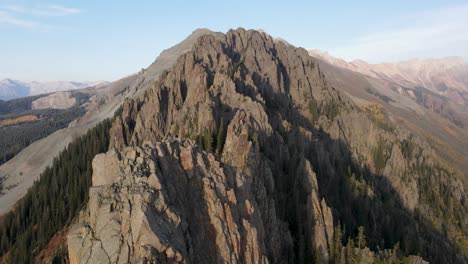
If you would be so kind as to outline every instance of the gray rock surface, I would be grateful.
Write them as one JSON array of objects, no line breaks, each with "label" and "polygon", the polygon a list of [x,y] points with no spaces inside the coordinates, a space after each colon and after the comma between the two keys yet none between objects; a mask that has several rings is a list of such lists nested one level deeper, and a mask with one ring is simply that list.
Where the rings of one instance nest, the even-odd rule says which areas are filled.
[{"label": "gray rock surface", "polygon": [[[285,224],[277,220],[274,214],[267,220],[261,216],[275,210],[271,199],[268,203],[272,208],[257,203],[257,199],[254,189],[252,175],[244,175],[233,168],[216,160],[215,156],[202,151],[192,140],[167,140],[156,144],[143,143],[141,148],[137,147],[124,148],[121,152],[111,151],[104,155],[98,155],[93,162],[93,180],[96,173],[100,176],[100,165],[117,163],[118,176],[114,182],[93,184],[87,208],[80,216],[80,221],[70,231],[68,237],[69,258],[71,263],[141,263],[146,261],[153,263],[261,263],[285,261],[292,244],[290,234],[281,226]],[[257,188],[265,184],[261,181],[255,183]],[[266,202],[270,198],[265,196],[259,200]]]}]

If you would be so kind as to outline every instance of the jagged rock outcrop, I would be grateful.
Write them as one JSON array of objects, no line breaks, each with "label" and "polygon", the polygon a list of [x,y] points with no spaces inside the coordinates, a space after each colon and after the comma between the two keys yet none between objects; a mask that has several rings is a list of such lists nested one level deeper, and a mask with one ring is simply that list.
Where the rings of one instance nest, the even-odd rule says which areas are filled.
[{"label": "jagged rock outcrop", "polygon": [[[250,263],[285,262],[292,249],[292,238],[282,222],[276,219],[274,206],[270,200],[267,205],[257,204],[257,196],[254,192],[253,183],[259,192],[266,184],[260,179],[254,180],[243,173],[244,178],[232,167],[216,160],[214,155],[206,153],[191,140],[168,140],[156,144],[144,143],[142,147],[125,148],[120,152],[113,151],[95,158],[94,169],[104,164],[115,164],[118,172],[114,181],[104,183],[93,181],[99,185],[91,187],[88,208],[80,217],[80,223],[74,226],[68,237],[69,256],[71,263],[172,263]],[[268,202],[268,197],[260,197],[261,201]],[[269,218],[262,219],[262,214],[269,214]],[[102,176],[107,179],[107,175],[94,175],[97,179]]]},{"label": "jagged rock outcrop", "polygon": [[[93,161],[93,184],[87,209],[80,217],[80,222],[70,231],[68,241],[70,263],[138,263],[145,261],[160,263],[172,262],[195,263],[278,263],[291,261],[293,257],[293,240],[286,223],[276,216],[274,196],[275,186],[270,166],[261,158],[258,145],[249,140],[249,114],[240,111],[227,130],[227,139],[223,157],[226,163],[219,162],[214,155],[205,152],[191,140],[167,140],[154,144],[145,141],[142,147],[126,147],[120,153],[113,150],[95,157]],[[309,251],[314,247],[319,248],[327,255],[332,242],[333,232],[333,217],[324,200],[319,201],[317,180],[309,162],[304,160],[301,186],[305,187],[307,218],[305,222]]]},{"label": "jagged rock outcrop", "polygon": [[[88,261],[121,262],[250,263],[276,263],[341,262],[344,256],[359,256],[361,263],[369,263],[383,255],[376,249],[393,247],[401,242],[406,252],[419,252],[433,261],[463,262],[449,241],[461,232],[468,223],[463,217],[468,209],[462,202],[466,197],[462,184],[453,178],[449,180],[450,172],[437,162],[430,148],[412,137],[402,135],[392,127],[383,126],[328,83],[315,61],[306,51],[275,40],[265,33],[239,29],[223,34],[208,34],[200,37],[189,52],[181,55],[170,71],[165,71],[146,91],[142,98],[125,102],[111,129],[111,152],[96,157],[89,203],[79,222],[70,232],[68,241],[70,260],[74,263],[84,263]],[[356,237],[359,226],[365,226],[371,249],[341,250],[345,241]],[[445,218],[438,209],[447,204],[452,205],[453,218]],[[435,225],[450,224],[450,237],[441,235]],[[343,237],[335,238],[337,222],[345,227]],[[99,168],[103,164],[118,164],[118,170],[110,171]],[[441,192],[427,192],[428,185],[437,185]],[[432,195],[438,203],[433,207]]]},{"label": "jagged rock outcrop", "polygon": [[302,159],[299,164],[295,187],[295,189],[299,194],[296,198],[296,202],[299,207],[302,204],[301,199],[305,198],[305,203],[302,210],[298,210],[298,221],[304,221],[311,224],[305,225],[305,237],[304,237],[306,245],[311,245],[318,250],[324,262],[328,263],[330,260],[329,252],[331,252],[333,245],[333,235],[334,229],[333,218],[331,210],[327,205],[324,199],[320,200],[319,196],[317,179],[308,160]]}]

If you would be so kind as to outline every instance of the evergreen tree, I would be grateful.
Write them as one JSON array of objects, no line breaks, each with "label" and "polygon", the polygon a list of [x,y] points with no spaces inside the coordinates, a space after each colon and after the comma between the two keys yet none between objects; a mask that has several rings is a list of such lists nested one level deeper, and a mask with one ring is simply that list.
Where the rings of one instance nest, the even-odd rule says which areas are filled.
[{"label": "evergreen tree", "polygon": [[399,263],[398,253],[399,249],[399,243],[396,243],[392,249],[390,259],[389,258],[391,264],[392,263]]},{"label": "evergreen tree", "polygon": [[332,258],[334,261],[334,263],[340,263],[341,258],[342,244],[342,233],[341,226],[339,223],[337,227],[336,225],[334,232],[333,247]]},{"label": "evergreen tree", "polygon": [[376,148],[374,148],[373,153],[374,164],[377,171],[377,173],[381,173],[385,166],[387,161],[386,144],[385,140],[383,138],[379,138],[378,143]]},{"label": "evergreen tree", "polygon": [[204,146],[205,151],[210,152],[214,151],[213,150],[213,138],[211,132],[207,129],[205,129],[202,136],[203,148]]},{"label": "evergreen tree", "polygon": [[220,122],[219,127],[217,132],[216,145],[216,150],[218,154],[221,154],[223,149],[224,143],[224,120],[222,116]]},{"label": "evergreen tree", "polygon": [[355,262],[355,255],[354,242],[352,238],[348,238],[348,241],[346,245],[346,257],[345,255],[346,263],[349,264],[354,264]]},{"label": "evergreen tree", "polygon": [[364,227],[363,226],[359,226],[358,229],[358,234],[357,238],[358,248],[360,248],[361,249],[366,247],[366,243],[364,231]]}]

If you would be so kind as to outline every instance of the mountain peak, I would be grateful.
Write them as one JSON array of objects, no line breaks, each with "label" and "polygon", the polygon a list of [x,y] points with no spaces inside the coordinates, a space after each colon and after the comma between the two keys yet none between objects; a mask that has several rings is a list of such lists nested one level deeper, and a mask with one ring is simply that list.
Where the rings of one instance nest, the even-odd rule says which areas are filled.
[{"label": "mountain peak", "polygon": [[213,33],[213,31],[207,28],[198,28],[194,30],[191,35],[195,35],[208,34]]}]

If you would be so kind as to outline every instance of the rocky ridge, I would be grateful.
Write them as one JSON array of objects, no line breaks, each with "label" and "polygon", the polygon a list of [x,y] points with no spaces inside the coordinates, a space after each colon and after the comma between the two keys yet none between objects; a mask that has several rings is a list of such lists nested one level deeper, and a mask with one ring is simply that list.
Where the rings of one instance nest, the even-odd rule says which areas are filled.
[{"label": "rocky ridge", "polygon": [[[329,84],[316,62],[306,51],[275,40],[265,33],[237,29],[224,34],[207,34],[198,38],[192,49],[179,57],[174,66],[149,85],[140,99],[126,101],[111,130],[111,151],[105,155],[96,157],[89,204],[67,238],[71,263],[131,261],[228,263],[305,262],[315,259],[322,263],[342,261],[343,256],[357,255],[364,264],[386,255],[377,248],[389,248],[401,242],[404,252],[420,254],[431,261],[463,262],[463,244],[466,239],[466,196],[463,186],[439,160],[428,144],[404,130],[379,123],[359,108],[346,96]],[[370,246],[374,252],[361,245],[349,252],[335,239],[338,223],[345,225],[344,237],[354,237],[358,226],[365,226]],[[104,164],[118,164],[116,171],[106,171]],[[439,227],[449,226],[446,236],[439,236]],[[422,259],[410,257],[410,262],[417,263]],[[443,199],[430,199],[444,192]],[[443,214],[438,208],[452,207]]]}]

